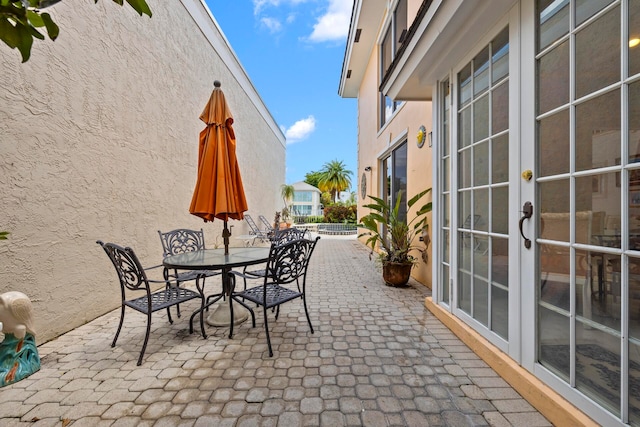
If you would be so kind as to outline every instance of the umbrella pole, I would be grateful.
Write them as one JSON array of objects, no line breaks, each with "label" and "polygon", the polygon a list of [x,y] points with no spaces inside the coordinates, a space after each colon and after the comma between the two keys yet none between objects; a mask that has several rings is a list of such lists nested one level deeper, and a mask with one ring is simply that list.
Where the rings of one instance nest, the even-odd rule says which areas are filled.
[{"label": "umbrella pole", "polygon": [[224,254],[228,256],[229,250],[229,238],[231,235],[231,233],[228,228],[228,223],[226,219],[224,222],[224,227],[222,235],[223,237],[224,247],[225,251]]}]

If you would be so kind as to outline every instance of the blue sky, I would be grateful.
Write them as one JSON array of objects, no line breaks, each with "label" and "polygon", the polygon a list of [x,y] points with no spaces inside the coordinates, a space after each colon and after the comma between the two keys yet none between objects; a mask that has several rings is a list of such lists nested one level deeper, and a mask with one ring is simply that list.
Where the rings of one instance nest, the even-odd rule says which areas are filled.
[{"label": "blue sky", "polygon": [[304,180],[306,173],[320,170],[325,163],[334,160],[342,160],[352,173],[352,190],[356,189],[357,109],[356,99],[342,99],[338,94],[338,89],[353,0],[205,0],[208,6],[273,117],[287,137],[286,184]]}]

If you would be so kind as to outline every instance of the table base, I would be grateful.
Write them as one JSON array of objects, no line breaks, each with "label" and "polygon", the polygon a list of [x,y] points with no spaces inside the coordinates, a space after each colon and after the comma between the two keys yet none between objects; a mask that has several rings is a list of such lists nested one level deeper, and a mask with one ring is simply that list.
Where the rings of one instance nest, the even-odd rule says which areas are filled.
[{"label": "table base", "polygon": [[[230,310],[228,301],[222,301],[216,305],[215,308],[210,313],[206,319],[206,323],[211,326],[230,326]],[[238,304],[234,304],[234,325],[240,324],[246,321],[249,316],[248,310]]]}]

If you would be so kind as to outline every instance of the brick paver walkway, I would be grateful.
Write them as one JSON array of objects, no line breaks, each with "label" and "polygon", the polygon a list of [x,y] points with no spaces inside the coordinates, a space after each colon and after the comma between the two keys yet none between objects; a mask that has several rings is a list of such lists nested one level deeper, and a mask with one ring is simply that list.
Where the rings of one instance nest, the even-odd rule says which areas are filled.
[{"label": "brick paver walkway", "polygon": [[[155,313],[148,349],[141,367],[136,366],[145,325],[145,317],[129,309],[117,347],[110,347],[120,314],[118,309],[39,347],[43,369],[26,379],[0,390],[0,426],[70,426],[334,426],[549,426],[549,422],[423,307],[428,289],[414,281],[409,288],[398,289],[385,286],[367,248],[353,239],[321,238],[312,259],[308,280],[308,298],[315,335],[309,332],[301,302],[296,301],[283,305],[278,321],[270,320],[274,357],[269,359],[261,310],[256,311],[256,329],[247,322],[235,328],[233,339],[228,339],[228,328],[208,327],[208,339],[188,332],[188,317],[184,315],[170,326],[164,312]],[[207,284],[211,292],[220,286],[218,278]],[[181,306],[185,314],[197,307],[195,303]],[[114,292],[118,292],[114,277]]]}]

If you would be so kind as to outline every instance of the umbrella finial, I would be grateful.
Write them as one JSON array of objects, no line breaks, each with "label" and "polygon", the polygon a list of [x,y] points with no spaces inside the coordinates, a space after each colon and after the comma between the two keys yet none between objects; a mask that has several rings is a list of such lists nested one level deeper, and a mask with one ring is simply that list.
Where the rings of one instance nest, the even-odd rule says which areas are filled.
[{"label": "umbrella finial", "polygon": [[218,88],[221,87],[221,82],[217,80],[215,80],[214,83],[214,87]]}]

